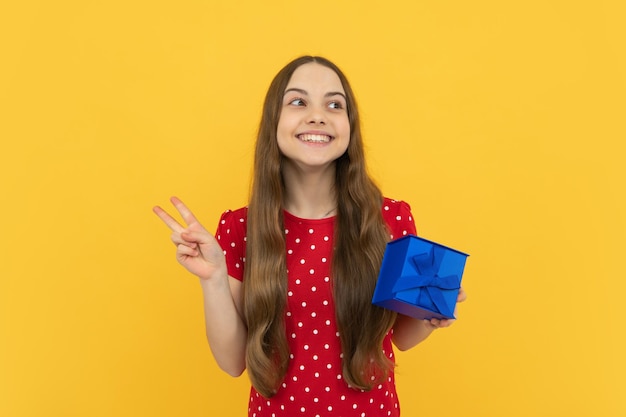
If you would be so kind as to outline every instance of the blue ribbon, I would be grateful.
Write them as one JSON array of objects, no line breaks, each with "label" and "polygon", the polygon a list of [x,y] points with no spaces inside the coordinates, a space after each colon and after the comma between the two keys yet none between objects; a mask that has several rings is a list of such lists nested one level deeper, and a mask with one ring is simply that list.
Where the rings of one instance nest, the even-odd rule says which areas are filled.
[{"label": "blue ribbon", "polygon": [[426,295],[437,309],[441,315],[448,317],[454,317],[454,313],[447,303],[440,290],[455,290],[460,288],[460,280],[458,275],[439,276],[438,273],[446,249],[435,246],[432,246],[429,251],[417,254],[410,258],[411,264],[417,273],[414,275],[402,276],[397,279],[392,291],[395,293],[412,290],[419,290],[415,302],[419,305],[418,300]]}]

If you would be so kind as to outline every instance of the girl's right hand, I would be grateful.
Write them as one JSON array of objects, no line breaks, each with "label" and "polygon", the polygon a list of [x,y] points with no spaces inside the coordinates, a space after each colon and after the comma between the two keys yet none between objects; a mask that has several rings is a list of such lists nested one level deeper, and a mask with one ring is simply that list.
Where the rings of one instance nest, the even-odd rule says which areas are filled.
[{"label": "girl's right hand", "polygon": [[193,274],[204,280],[210,279],[218,274],[227,276],[225,260],[223,251],[216,239],[201,224],[180,199],[173,196],[170,200],[180,214],[186,225],[186,228],[180,224],[162,208],[157,206],[153,208],[154,213],[172,230],[171,239],[177,248],[176,255],[177,261]]}]

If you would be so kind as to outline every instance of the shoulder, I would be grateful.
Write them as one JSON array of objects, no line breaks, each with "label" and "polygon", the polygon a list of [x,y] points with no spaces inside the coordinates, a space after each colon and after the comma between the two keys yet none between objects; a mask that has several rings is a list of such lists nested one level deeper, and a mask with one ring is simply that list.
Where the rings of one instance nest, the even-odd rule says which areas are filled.
[{"label": "shoulder", "polygon": [[229,209],[223,212],[220,219],[220,225],[233,224],[240,224],[244,225],[247,221],[247,215],[248,207],[246,206],[233,210]]},{"label": "shoulder", "polygon": [[247,223],[247,207],[243,207],[235,210],[227,210],[222,213],[218,225],[216,235],[217,239],[220,240],[225,237],[230,237],[230,239],[240,239],[244,237],[246,233]]},{"label": "shoulder", "polygon": [[393,199],[384,196],[382,207],[382,212],[385,222],[390,230],[391,239],[398,238],[407,234],[416,234],[416,230],[413,216],[410,205],[406,201]]},{"label": "shoulder", "polygon": [[399,216],[408,218],[410,216],[412,221],[411,206],[406,202],[402,200],[398,200],[384,197],[382,206],[382,210],[383,216],[386,220],[391,218],[395,219]]},{"label": "shoulder", "polygon": [[224,253],[229,275],[238,280],[243,280],[243,270],[245,262],[247,226],[247,207],[234,210],[226,210],[221,216],[215,236]]}]

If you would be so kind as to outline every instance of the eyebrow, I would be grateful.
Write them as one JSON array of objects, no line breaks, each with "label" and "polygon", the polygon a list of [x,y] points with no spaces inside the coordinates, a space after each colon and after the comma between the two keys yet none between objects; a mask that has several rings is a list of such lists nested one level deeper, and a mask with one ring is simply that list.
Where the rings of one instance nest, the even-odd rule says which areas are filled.
[{"label": "eyebrow", "polygon": [[[292,91],[297,92],[304,95],[308,95],[308,92],[305,90],[297,88],[290,88],[285,90],[284,95],[288,94],[287,93]],[[341,96],[347,101],[347,99],[344,93],[338,91],[336,92],[332,91],[325,94],[324,93],[324,97],[331,97],[336,95],[340,95]]]}]

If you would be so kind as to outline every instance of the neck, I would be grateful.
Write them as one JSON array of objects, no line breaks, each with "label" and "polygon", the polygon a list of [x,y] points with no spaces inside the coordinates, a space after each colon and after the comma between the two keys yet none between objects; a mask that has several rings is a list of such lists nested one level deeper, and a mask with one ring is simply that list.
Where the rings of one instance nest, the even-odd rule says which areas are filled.
[{"label": "neck", "polygon": [[334,215],[336,208],[336,197],[334,188],[335,178],[335,172],[334,165],[324,170],[312,172],[304,172],[300,170],[289,169],[286,165],[283,171],[283,178],[285,185],[285,192],[283,204],[285,210],[298,217],[312,219],[317,219],[327,217]]}]

